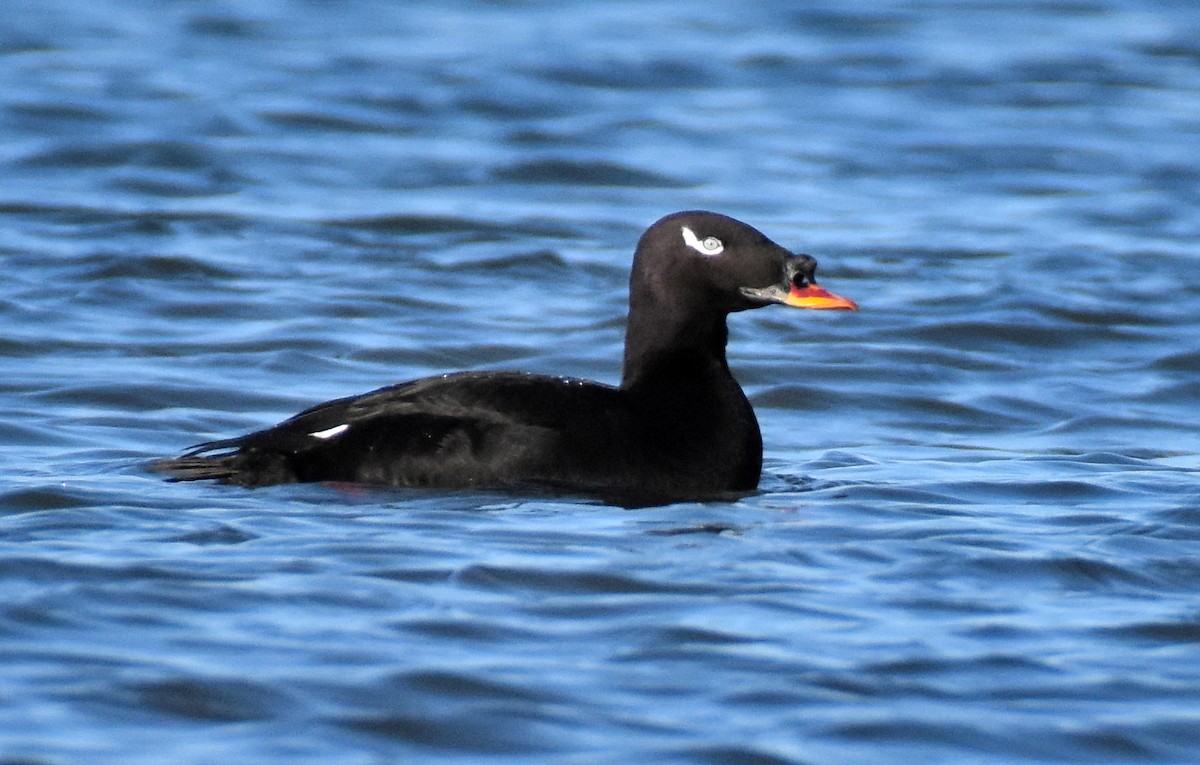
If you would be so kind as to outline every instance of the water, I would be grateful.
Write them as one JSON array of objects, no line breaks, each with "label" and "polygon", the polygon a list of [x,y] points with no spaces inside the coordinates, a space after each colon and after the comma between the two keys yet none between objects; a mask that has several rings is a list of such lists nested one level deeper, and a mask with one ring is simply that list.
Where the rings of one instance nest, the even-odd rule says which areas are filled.
[{"label": "water", "polygon": [[[653,0],[607,3],[17,2],[0,14],[0,268],[0,761],[28,763],[313,762],[838,763],[1195,762],[1200,750],[1200,442],[1200,268],[1200,7],[1147,0],[705,4]],[[318,401],[444,370],[504,368],[618,379],[628,258],[639,231],[663,213],[695,206],[729,213],[820,259],[825,284],[863,304],[858,315],[765,310],[733,318],[730,360],[758,409],[767,449],[762,492],[742,501],[623,510],[576,498],[166,484],[141,466],[194,442],[267,425]]]}]

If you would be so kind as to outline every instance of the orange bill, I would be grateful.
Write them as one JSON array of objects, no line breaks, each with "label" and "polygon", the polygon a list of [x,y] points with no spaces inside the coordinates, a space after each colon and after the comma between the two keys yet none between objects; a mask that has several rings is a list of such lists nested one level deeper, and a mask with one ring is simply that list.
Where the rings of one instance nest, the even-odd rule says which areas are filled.
[{"label": "orange bill", "polygon": [[787,305],[800,308],[813,309],[837,309],[858,310],[857,304],[853,301],[830,292],[815,284],[810,284],[804,287],[798,287],[793,284],[783,303]]}]

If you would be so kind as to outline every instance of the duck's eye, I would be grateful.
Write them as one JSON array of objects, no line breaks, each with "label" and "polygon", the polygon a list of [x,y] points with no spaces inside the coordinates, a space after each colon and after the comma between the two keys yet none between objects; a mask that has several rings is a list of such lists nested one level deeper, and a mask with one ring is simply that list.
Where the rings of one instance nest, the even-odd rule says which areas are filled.
[{"label": "duck's eye", "polygon": [[682,227],[682,233],[685,244],[689,247],[706,256],[713,256],[721,253],[724,249],[723,244],[720,239],[710,236],[700,240],[691,229],[687,227]]}]

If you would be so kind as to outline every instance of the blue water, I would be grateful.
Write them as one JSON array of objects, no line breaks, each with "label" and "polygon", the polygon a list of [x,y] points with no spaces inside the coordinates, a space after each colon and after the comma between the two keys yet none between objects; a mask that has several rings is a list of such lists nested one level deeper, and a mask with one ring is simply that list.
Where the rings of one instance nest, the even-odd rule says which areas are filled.
[{"label": "blue water", "polygon": [[[1196,763],[1200,749],[1200,5],[1149,0],[697,3],[693,2],[206,2],[9,0],[0,26],[0,762],[42,763],[805,763]],[[739,501],[625,510],[582,499],[295,486],[256,490],[164,482],[142,466],[193,443],[265,426],[316,402],[447,369],[516,369],[618,379],[629,254],[641,230],[663,213],[697,207],[727,212],[820,259],[824,284],[861,302],[859,314],[764,310],[732,318],[730,361],[758,410],[767,450],[762,492]]]}]

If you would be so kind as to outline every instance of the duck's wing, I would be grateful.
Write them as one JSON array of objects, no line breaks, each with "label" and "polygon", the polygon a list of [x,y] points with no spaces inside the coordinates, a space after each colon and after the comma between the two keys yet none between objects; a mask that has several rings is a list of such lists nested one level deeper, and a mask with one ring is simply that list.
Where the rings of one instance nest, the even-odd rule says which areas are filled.
[{"label": "duck's wing", "polygon": [[417,380],[317,405],[275,426],[238,437],[199,444],[177,458],[158,460],[151,467],[177,480],[214,480],[248,486],[314,481],[352,482],[390,486],[466,487],[528,483],[586,483],[586,476],[601,461],[621,460],[621,441],[614,434],[628,432],[630,421],[618,389],[588,381],[515,373],[461,373]]}]

